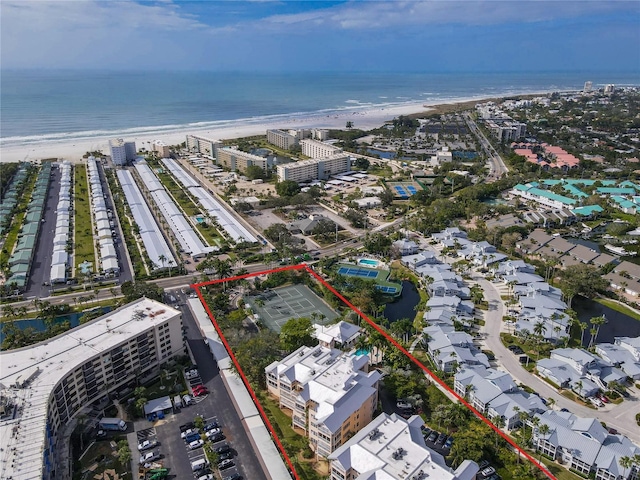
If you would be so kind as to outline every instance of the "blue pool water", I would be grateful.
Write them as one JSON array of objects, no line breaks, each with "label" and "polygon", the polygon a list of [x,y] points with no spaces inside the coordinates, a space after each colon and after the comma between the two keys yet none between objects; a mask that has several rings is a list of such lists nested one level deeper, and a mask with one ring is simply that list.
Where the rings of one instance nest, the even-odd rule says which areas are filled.
[{"label": "blue pool water", "polygon": [[380,262],[376,260],[368,259],[360,259],[359,258],[358,263],[362,265],[366,265],[376,267],[378,266]]}]

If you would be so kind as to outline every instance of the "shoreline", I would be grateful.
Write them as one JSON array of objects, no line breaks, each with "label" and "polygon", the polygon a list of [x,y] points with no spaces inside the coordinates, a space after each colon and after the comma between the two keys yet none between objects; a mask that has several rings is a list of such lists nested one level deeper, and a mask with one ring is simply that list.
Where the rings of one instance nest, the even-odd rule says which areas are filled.
[{"label": "shoreline", "polygon": [[0,162],[34,161],[53,158],[79,162],[86,152],[100,150],[107,155],[109,151],[108,141],[114,138],[123,138],[128,141],[135,141],[138,149],[143,148],[150,150],[154,141],[161,141],[168,145],[174,145],[184,142],[187,134],[195,134],[216,140],[226,140],[266,134],[266,130],[275,128],[290,129],[306,128],[345,129],[347,121],[352,121],[355,129],[368,130],[377,128],[401,115],[414,117],[437,111],[438,107],[475,103],[513,96],[544,95],[550,92],[532,92],[489,98],[485,96],[459,98],[448,101],[440,100],[428,103],[418,102],[378,108],[357,108],[330,112],[310,112],[304,115],[294,113],[276,118],[263,117],[216,122],[221,126],[182,126],[175,128],[153,130],[154,127],[139,127],[137,133],[133,127],[130,135],[116,132],[109,134],[81,137],[82,131],[74,138],[36,140],[32,143],[4,144],[8,141],[0,139]]}]

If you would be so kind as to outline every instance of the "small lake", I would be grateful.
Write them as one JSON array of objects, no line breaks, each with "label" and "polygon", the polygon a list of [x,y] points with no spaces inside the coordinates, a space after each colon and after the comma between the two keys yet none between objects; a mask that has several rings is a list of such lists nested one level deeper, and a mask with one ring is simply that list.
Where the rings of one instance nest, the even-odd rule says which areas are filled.
[{"label": "small lake", "polygon": [[403,318],[408,318],[412,320],[415,318],[416,312],[414,308],[420,301],[420,296],[416,288],[412,282],[403,279],[402,286],[403,287],[401,296],[391,303],[388,303],[385,308],[383,314],[390,322],[394,322]]},{"label": "small lake", "polygon": [[[640,321],[626,315],[594,301],[580,297],[575,297],[572,303],[572,307],[577,312],[579,320],[589,324],[589,320],[594,317],[604,315],[607,321],[601,328],[595,343],[614,343],[614,337],[625,336],[633,337],[640,336]],[[589,328],[584,331],[584,347],[588,345],[590,337]]]},{"label": "small lake", "polygon": [[[41,332],[46,330],[45,320],[36,318],[38,319],[19,319],[14,321],[14,325],[21,330],[24,330],[28,328],[32,328],[37,331]],[[54,324],[58,325],[64,322],[69,321],[71,328],[77,327],[80,323],[80,318],[86,313],[94,310],[92,309],[85,312],[80,312],[59,316],[54,320]],[[4,334],[2,329],[0,327],[0,343],[4,342]],[[103,314],[112,310],[112,307],[108,306],[109,307],[102,307]]]},{"label": "small lake", "polygon": [[366,151],[371,155],[377,155],[384,159],[393,159],[397,156],[395,151],[386,151],[370,148]]}]

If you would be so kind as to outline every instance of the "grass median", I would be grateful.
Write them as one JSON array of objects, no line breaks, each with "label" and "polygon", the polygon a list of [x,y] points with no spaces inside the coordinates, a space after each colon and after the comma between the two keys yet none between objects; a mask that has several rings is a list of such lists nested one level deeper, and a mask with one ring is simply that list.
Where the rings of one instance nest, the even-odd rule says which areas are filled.
[{"label": "grass median", "polygon": [[96,271],[95,266],[95,256],[91,217],[91,209],[89,200],[86,167],[83,165],[75,165],[74,178],[74,262],[76,270],[81,263],[86,261],[91,263],[94,272]]}]

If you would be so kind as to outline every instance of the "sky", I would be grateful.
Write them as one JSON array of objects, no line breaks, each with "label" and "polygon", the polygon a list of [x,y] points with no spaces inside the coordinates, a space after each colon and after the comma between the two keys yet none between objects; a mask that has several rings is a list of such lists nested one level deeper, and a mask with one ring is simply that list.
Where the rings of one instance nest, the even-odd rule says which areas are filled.
[{"label": "sky", "polygon": [[0,5],[0,68],[6,69],[204,70],[233,71],[349,71],[434,72],[603,71],[640,72],[640,1],[528,1],[399,1],[392,0],[310,1],[262,1],[159,0],[148,2],[129,0],[1,0]]}]

